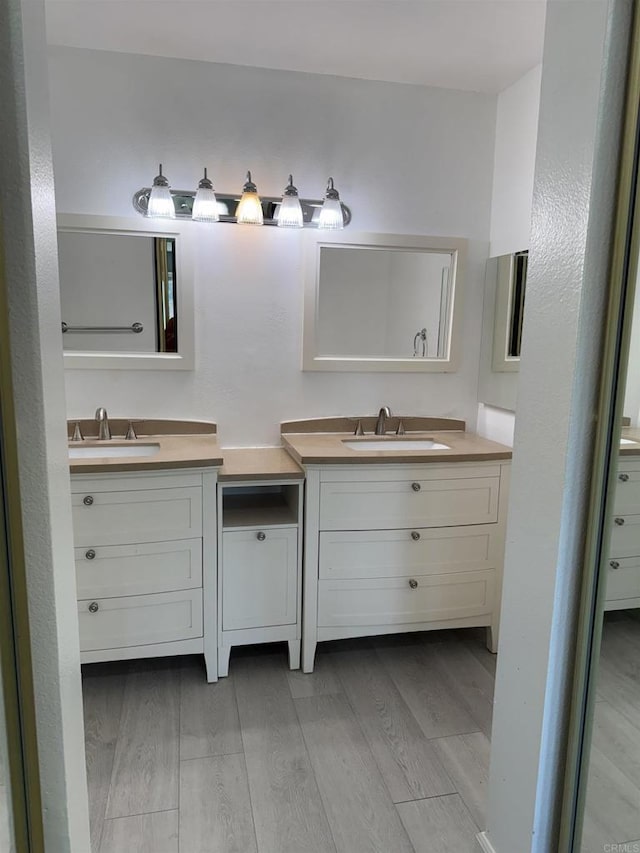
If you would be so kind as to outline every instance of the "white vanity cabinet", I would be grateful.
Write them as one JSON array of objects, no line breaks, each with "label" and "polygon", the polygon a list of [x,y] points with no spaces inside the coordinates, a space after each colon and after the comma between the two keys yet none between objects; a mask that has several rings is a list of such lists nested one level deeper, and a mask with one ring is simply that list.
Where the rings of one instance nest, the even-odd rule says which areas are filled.
[{"label": "white vanity cabinet", "polygon": [[619,460],[614,507],[614,514],[609,551],[610,555],[606,565],[607,577],[605,610],[627,609],[640,607],[640,456],[628,455],[620,455]]},{"label": "white vanity cabinet", "polygon": [[487,626],[489,647],[495,652],[497,643],[510,462],[495,461],[466,463],[331,465],[307,465],[305,533],[303,669],[312,672],[317,641],[407,631],[479,626]]},{"label": "white vanity cabinet", "polygon": [[204,653],[209,681],[216,681],[216,546],[215,542],[216,494],[216,470],[178,470],[105,474],[74,474],[71,479],[77,592],[82,662],[90,662],[197,653]]},{"label": "white vanity cabinet", "polygon": [[218,487],[219,524],[218,541],[219,556],[218,593],[218,671],[220,676],[228,675],[230,653],[233,646],[266,642],[287,641],[289,646],[289,663],[291,669],[299,668],[301,639],[301,584],[303,483],[301,479],[219,482]]}]

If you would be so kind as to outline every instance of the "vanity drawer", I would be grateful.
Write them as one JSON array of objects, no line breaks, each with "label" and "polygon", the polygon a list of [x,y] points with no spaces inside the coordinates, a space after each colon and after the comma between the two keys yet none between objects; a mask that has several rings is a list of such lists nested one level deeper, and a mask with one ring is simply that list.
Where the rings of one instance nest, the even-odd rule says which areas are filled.
[{"label": "vanity drawer", "polygon": [[[640,514],[640,470],[634,470],[638,465],[638,457],[620,457],[618,473],[615,481],[616,485],[614,505],[614,511],[618,514]],[[625,461],[631,458],[631,462]]]},{"label": "vanity drawer", "polygon": [[160,542],[118,546],[97,546],[93,548],[75,548],[77,597],[81,599],[100,597],[126,596],[182,590],[202,587],[202,539],[192,539],[167,542]]},{"label": "vanity drawer", "polygon": [[627,515],[615,514],[612,524],[610,547],[609,549],[612,557],[632,557],[640,554],[640,515]]},{"label": "vanity drawer", "polygon": [[[612,558],[606,562],[607,575],[606,600],[607,605],[616,601],[620,601],[621,606],[625,606],[624,599],[640,599],[640,556],[629,557],[616,559]],[[606,609],[615,609],[610,606]]]},{"label": "vanity drawer", "polygon": [[495,570],[481,572],[440,575],[417,575],[413,578],[385,578],[370,580],[320,580],[318,590],[318,627],[398,625],[488,615],[492,614],[495,604]]},{"label": "vanity drawer", "polygon": [[186,590],[188,591],[115,598],[101,598],[78,601],[80,641],[80,651],[90,651],[149,645],[196,638],[203,636],[202,590]]},{"label": "vanity drawer", "polygon": [[354,530],[433,527],[495,523],[497,519],[500,478],[496,476],[450,479],[407,479],[377,482],[322,482],[320,488],[320,530]]},{"label": "vanity drawer", "polygon": [[202,533],[202,489],[197,487],[116,491],[91,491],[75,493],[72,497],[74,539],[77,546],[113,545],[162,541],[200,537]]},{"label": "vanity drawer", "polygon": [[500,543],[493,526],[487,525],[456,527],[370,531],[341,531],[321,532],[319,540],[319,575],[321,579],[404,577],[411,575],[434,575],[494,569],[501,559]]}]

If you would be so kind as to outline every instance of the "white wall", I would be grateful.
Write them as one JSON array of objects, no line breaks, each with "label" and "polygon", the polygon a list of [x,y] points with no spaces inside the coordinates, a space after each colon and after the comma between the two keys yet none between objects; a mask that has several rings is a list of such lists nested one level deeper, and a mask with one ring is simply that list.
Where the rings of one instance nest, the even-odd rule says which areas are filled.
[{"label": "white wall", "polygon": [[17,433],[19,474],[42,799],[45,849],[57,853],[82,853],[89,850],[89,828],[72,526],[66,430],[52,162],[48,103],[44,3],[40,0],[10,0],[0,4],[0,207],[5,213],[2,224],[4,278],[8,284],[9,350]]},{"label": "white wall", "polygon": [[59,212],[131,216],[131,193],[150,182],[161,160],[174,188],[194,187],[205,164],[217,189],[238,190],[249,167],[263,195],[280,194],[291,171],[302,196],[319,196],[330,173],[353,212],[353,230],[459,236],[469,238],[468,282],[464,305],[463,358],[456,374],[330,374],[301,372],[302,286],[301,234],[228,225],[198,227],[196,287],[196,370],[192,374],[132,373],[67,371],[69,416],[85,416],[103,404],[115,415],[211,418],[219,422],[222,444],[275,444],[280,420],[303,416],[374,412],[384,403],[396,411],[462,417],[475,426],[484,265],[488,250],[496,100],[491,96],[420,87],[121,54],[52,48],[50,58],[56,200]]},{"label": "white wall", "polygon": [[640,423],[640,287],[637,281],[636,286],[637,297],[634,301],[632,330],[629,356],[627,368],[627,375],[623,413],[630,418],[632,426],[637,427]]},{"label": "white wall", "polygon": [[531,221],[531,210],[533,191],[542,67],[540,64],[498,95],[491,213],[490,252],[491,257],[523,250],[529,248]]},{"label": "white wall", "polygon": [[[557,850],[558,808],[565,766],[564,747],[570,694],[576,612],[583,566],[603,328],[607,294],[609,230],[613,220],[620,121],[624,91],[624,64],[631,6],[626,0],[548,0],[529,271],[513,461],[493,727],[488,822],[485,848],[502,853],[553,853]],[[610,33],[608,16],[613,7],[618,13]]]}]

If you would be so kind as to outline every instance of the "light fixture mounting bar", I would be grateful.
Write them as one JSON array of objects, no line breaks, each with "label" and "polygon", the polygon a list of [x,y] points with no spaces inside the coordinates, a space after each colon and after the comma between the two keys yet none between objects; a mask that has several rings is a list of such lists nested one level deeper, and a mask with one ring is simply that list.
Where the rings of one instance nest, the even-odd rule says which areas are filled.
[{"label": "light fixture mounting bar", "polygon": [[[191,219],[195,191],[170,190],[174,204],[176,219]],[[236,223],[235,212],[240,199],[240,194],[228,195],[216,191],[220,222]],[[303,228],[317,228],[324,199],[306,199],[300,198],[303,215]],[[276,214],[283,197],[271,197],[261,196],[261,200],[265,225],[277,226]],[[134,209],[141,215],[146,216],[151,188],[142,188],[134,193],[132,201]],[[348,206],[341,202],[345,228],[351,221],[351,212]]]}]

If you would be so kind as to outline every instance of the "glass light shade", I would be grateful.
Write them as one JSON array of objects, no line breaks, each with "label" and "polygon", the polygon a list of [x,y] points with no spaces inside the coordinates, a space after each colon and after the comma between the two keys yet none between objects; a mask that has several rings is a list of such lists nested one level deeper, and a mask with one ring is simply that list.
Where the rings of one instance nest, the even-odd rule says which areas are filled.
[{"label": "glass light shade", "polygon": [[321,209],[318,222],[318,228],[328,230],[338,230],[344,228],[344,219],[341,204],[338,199],[326,198]]},{"label": "glass light shade", "polygon": [[277,216],[277,227],[303,228],[303,214],[299,198],[295,196],[284,196],[280,205]]},{"label": "glass light shade", "polygon": [[261,201],[258,194],[256,185],[252,182],[251,173],[247,171],[247,179],[244,185],[242,194],[235,213],[237,223],[244,224],[263,225],[264,220]]},{"label": "glass light shade", "polygon": [[208,222],[219,222],[219,211],[217,199],[212,184],[207,175],[207,170],[205,167],[204,172],[204,176],[199,182],[192,209],[192,219],[197,221]]},{"label": "glass light shade", "polygon": [[219,217],[218,202],[214,190],[212,189],[200,187],[197,191],[192,210],[192,219],[197,221],[208,222],[219,222]]},{"label": "glass light shade", "polygon": [[154,186],[151,190],[147,211],[147,217],[152,218],[175,218],[175,209],[172,197],[168,186]]},{"label": "glass light shade", "polygon": [[152,218],[175,218],[175,208],[169,187],[168,181],[162,172],[162,164],[159,165],[159,173],[154,179],[148,202],[147,211],[147,217]]}]

